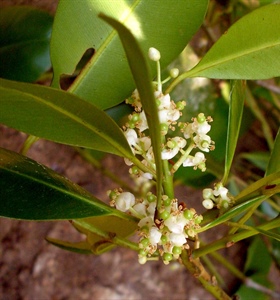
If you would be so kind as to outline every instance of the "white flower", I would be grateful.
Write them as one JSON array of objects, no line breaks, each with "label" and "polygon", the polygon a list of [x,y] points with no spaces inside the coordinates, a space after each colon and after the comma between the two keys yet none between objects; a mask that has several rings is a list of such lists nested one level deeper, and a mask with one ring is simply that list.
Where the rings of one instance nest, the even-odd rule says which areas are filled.
[{"label": "white flower", "polygon": [[185,235],[183,233],[179,234],[174,233],[170,233],[169,235],[169,239],[171,243],[175,246],[183,246],[187,241]]},{"label": "white flower", "polygon": [[167,148],[164,149],[161,154],[163,160],[167,160],[171,159],[175,156],[176,156],[179,151],[186,146],[186,140],[180,137],[174,137],[167,142]]},{"label": "white flower", "polygon": [[141,228],[145,226],[151,227],[154,223],[153,216],[148,216],[144,218],[139,221],[138,226]]},{"label": "white flower", "polygon": [[192,166],[198,167],[201,166],[204,167],[200,170],[205,171],[205,163],[204,165],[205,160],[205,156],[202,152],[198,152],[194,155],[196,156],[190,156],[183,162],[183,166],[185,167]]},{"label": "white flower", "polygon": [[150,230],[149,233],[149,237],[148,237],[150,241],[151,244],[154,245],[158,244],[161,238],[162,234],[157,227],[153,226]]},{"label": "white flower", "polygon": [[156,202],[151,202],[153,203],[150,203],[147,209],[147,213],[151,216],[153,217],[155,212],[156,206]]},{"label": "white flower", "polygon": [[171,103],[171,99],[169,94],[164,95],[160,92],[156,91],[155,94],[156,100],[157,98],[160,102],[160,103],[158,107],[159,110],[168,109],[170,108]]},{"label": "white flower", "polygon": [[139,115],[140,117],[140,119],[138,127],[139,131],[142,132],[146,130],[147,128],[148,130],[148,125],[145,113],[143,110]]},{"label": "white flower", "polygon": [[151,146],[151,141],[150,137],[145,137],[147,136],[140,138],[139,137],[138,142],[139,146],[145,151],[149,151],[148,150]]},{"label": "white flower", "polygon": [[164,223],[168,228],[171,232],[178,234],[179,234],[183,233],[185,225],[189,222],[188,221],[183,215],[184,214],[179,214],[181,215],[175,215],[177,216],[171,215],[166,221],[165,219]]},{"label": "white flower", "polygon": [[200,150],[205,152],[209,152],[209,149],[211,145],[211,140],[210,136],[206,135],[196,135],[193,139],[196,145]]},{"label": "white flower", "polygon": [[124,212],[131,208],[135,203],[135,197],[132,193],[128,192],[124,192],[120,194],[115,201],[116,207],[119,210],[123,212]]},{"label": "white flower", "polygon": [[133,129],[127,129],[124,133],[128,142],[134,152],[134,148],[131,146],[135,146],[136,145],[138,141],[138,137],[136,131]]},{"label": "white flower", "polygon": [[133,213],[134,210],[136,213],[136,215],[144,217],[147,215],[146,212],[146,207],[144,203],[138,203],[134,205],[131,211]]},{"label": "white flower", "polygon": [[198,114],[197,118],[195,118],[192,124],[192,127],[194,131],[197,135],[202,135],[206,134],[210,131],[211,127],[211,125],[209,125],[203,113],[199,113],[201,114]]},{"label": "white flower", "polygon": [[214,196],[218,197],[219,196],[220,196],[222,200],[230,201],[230,199],[227,195],[228,193],[228,189],[224,187],[223,186],[218,184],[215,188],[215,190],[213,192]]},{"label": "white flower", "polygon": [[183,133],[185,138],[188,139],[193,135],[194,131],[192,125],[192,123],[188,124],[187,125],[185,128]]}]

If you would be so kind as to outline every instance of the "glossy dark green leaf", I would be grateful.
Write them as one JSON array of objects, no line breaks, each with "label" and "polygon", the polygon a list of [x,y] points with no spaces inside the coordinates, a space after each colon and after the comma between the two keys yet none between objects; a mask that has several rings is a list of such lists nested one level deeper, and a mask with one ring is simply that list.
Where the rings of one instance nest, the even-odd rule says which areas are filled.
[{"label": "glossy dark green leaf", "polygon": [[113,209],[91,195],[90,193],[51,170],[26,157],[20,155],[14,152],[0,148],[0,216],[18,219],[29,220],[46,220],[69,219],[80,218],[112,214]]},{"label": "glossy dark green leaf", "polygon": [[[140,47],[138,43],[130,31],[126,27],[116,20],[104,15],[99,16],[114,27],[118,32],[123,45],[136,86],[139,93],[143,108],[147,119],[153,150],[156,165],[157,183],[157,190],[159,194],[161,190],[162,176],[163,175],[161,156],[161,132],[158,114],[158,110],[154,95],[154,90],[152,86],[149,67]],[[161,198],[160,195],[157,196]]]},{"label": "glossy dark green leaf", "polygon": [[230,170],[234,155],[239,135],[240,128],[242,119],[245,95],[246,82],[242,81],[232,81],[232,88],[230,96],[229,112],[228,127],[227,132],[226,153],[225,164],[225,168],[223,180],[223,184],[226,184],[227,180]]},{"label": "glossy dark green leaf", "polygon": [[40,75],[51,67],[49,48],[53,18],[46,12],[31,7],[23,6],[16,6],[14,7],[1,8],[0,13],[0,77],[15,80],[27,82],[32,82],[38,79]]},{"label": "glossy dark green leaf", "polygon": [[183,0],[171,1],[167,0],[155,1],[128,0],[124,1],[100,0],[85,0],[81,1],[71,0],[60,0],[55,18],[51,44],[51,53],[54,70],[54,77],[53,86],[58,87],[61,74],[72,74],[85,51],[89,48],[95,48],[95,54],[73,84],[70,91],[103,109],[115,106],[129,96],[134,88],[134,83],[125,56],[123,49],[115,31],[103,21],[97,17],[99,13],[103,13],[122,22],[136,34],[144,52],[147,52],[150,47],[157,47],[162,53],[162,67],[166,66],[179,55],[203,21],[209,0]]},{"label": "glossy dark green leaf", "polygon": [[83,100],[72,94],[52,88],[42,86],[16,82],[0,79],[0,103],[1,107],[0,114],[0,122],[6,125],[36,136],[61,143],[88,148],[111,153],[122,156],[133,156],[130,148],[124,135],[116,123],[105,113],[91,104]]},{"label": "glossy dark green leaf", "polygon": [[280,35],[279,37],[280,27],[279,17],[280,13],[280,3],[265,6],[255,10],[242,18],[232,25],[207,53],[199,63],[191,70],[185,74],[185,77],[202,77],[226,79],[265,79],[280,76]]}]

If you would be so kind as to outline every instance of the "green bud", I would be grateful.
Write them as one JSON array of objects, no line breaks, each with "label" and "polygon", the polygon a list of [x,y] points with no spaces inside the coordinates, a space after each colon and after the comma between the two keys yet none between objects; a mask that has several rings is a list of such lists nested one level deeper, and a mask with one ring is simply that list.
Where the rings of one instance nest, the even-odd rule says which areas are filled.
[{"label": "green bud", "polygon": [[176,108],[181,111],[185,108],[185,101],[178,101],[176,104]]},{"label": "green bud", "polygon": [[177,144],[174,140],[170,140],[167,142],[167,146],[171,149],[175,148],[177,145]]},{"label": "green bud", "polygon": [[168,241],[168,240],[167,236],[163,235],[162,234],[161,239],[162,244],[166,244]]},{"label": "green bud", "polygon": [[187,220],[191,220],[192,219],[194,214],[193,211],[186,209],[188,210],[185,210],[183,214],[184,214],[184,216]]},{"label": "green bud", "polygon": [[131,120],[128,121],[128,126],[130,129],[134,129],[135,127],[135,122],[134,122]]},{"label": "green bud", "polygon": [[149,244],[150,242],[148,238],[145,238],[141,240],[139,244],[139,247],[142,248],[146,248]]},{"label": "green bud", "polygon": [[168,124],[164,123],[161,123],[160,126],[161,131],[167,132],[168,130]]},{"label": "green bud", "polygon": [[197,117],[198,124],[199,123],[204,123],[206,119],[204,114],[203,113],[199,113]]},{"label": "green bud", "polygon": [[159,214],[160,219],[165,220],[169,218],[170,214],[168,211],[165,210]]},{"label": "green bud", "polygon": [[173,259],[173,255],[170,253],[164,253],[163,256],[163,261],[169,262],[170,261]]},{"label": "green bud", "polygon": [[131,174],[136,175],[140,174],[139,173],[139,170],[137,166],[135,166],[135,165],[131,167]]},{"label": "green bud", "polygon": [[150,193],[148,193],[147,196],[147,201],[151,203],[151,202],[155,202],[156,200],[156,196],[154,194]]},{"label": "green bud", "polygon": [[221,206],[225,209],[226,209],[230,206],[229,205],[228,201],[224,200],[223,200],[221,204]]},{"label": "green bud", "polygon": [[139,114],[135,113],[131,116],[131,121],[134,122],[134,123],[139,121],[140,119],[140,118]]},{"label": "green bud", "polygon": [[170,75],[172,78],[176,78],[179,74],[179,69],[177,68],[172,68],[170,71]]},{"label": "green bud", "polygon": [[172,199],[168,198],[164,200],[163,203],[165,207],[166,207],[170,206],[171,202],[171,200]]},{"label": "green bud", "polygon": [[180,255],[182,252],[182,248],[178,246],[174,246],[172,250],[172,253],[175,255]]},{"label": "green bud", "polygon": [[145,249],[140,249],[138,253],[140,257],[141,256],[145,256],[144,257],[147,255],[147,251],[143,250]]},{"label": "green bud", "polygon": [[203,219],[204,218],[200,215],[198,216],[197,216],[195,220],[195,224],[200,224]]}]

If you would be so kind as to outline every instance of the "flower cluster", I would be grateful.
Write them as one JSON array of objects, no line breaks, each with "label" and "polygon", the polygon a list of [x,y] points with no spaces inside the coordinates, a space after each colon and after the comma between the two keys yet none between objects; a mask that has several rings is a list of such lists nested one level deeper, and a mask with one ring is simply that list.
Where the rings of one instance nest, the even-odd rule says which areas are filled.
[{"label": "flower cluster", "polygon": [[131,214],[140,219],[138,224],[140,237],[139,244],[139,263],[143,264],[154,256],[161,256],[165,264],[167,264],[174,259],[178,259],[182,251],[189,248],[187,241],[188,237],[193,238],[196,234],[196,230],[200,227],[199,224],[202,220],[202,216],[196,214],[195,209],[188,209],[182,204],[178,204],[178,199],[170,199],[167,195],[162,196],[162,208],[159,210],[157,219],[155,221],[154,218],[156,207],[156,196],[149,191],[144,198],[138,199],[130,192],[123,192],[119,188],[113,191],[109,191],[109,196],[111,200],[110,204],[123,212],[129,211]]},{"label": "flower cluster", "polygon": [[214,186],[214,190],[210,188],[207,188],[203,190],[203,197],[204,199],[202,203],[205,208],[207,209],[211,209],[215,206],[219,209],[227,209],[232,203],[232,198],[229,194],[228,189],[223,186],[222,183],[218,183]]},{"label": "flower cluster", "polygon": [[[128,116],[128,120],[123,128],[124,133],[133,153],[141,162],[143,166],[135,165],[126,158],[125,163],[130,166],[129,172],[134,179],[139,192],[137,197],[131,193],[118,189],[108,192],[110,199],[110,205],[123,212],[127,212],[139,219],[139,260],[141,264],[154,257],[162,257],[163,262],[167,264],[174,259],[178,259],[182,251],[189,248],[188,239],[196,239],[197,231],[203,216],[197,215],[194,209],[187,209],[184,204],[179,204],[177,199],[172,199],[165,195],[159,199],[150,191],[155,179],[156,169],[155,159],[146,116],[138,91],[136,89],[125,102],[133,107],[134,112]],[[163,176],[172,176],[180,166],[191,167],[205,171],[206,169],[204,152],[214,149],[214,143],[208,134],[211,128],[212,118],[200,113],[188,123],[178,122],[186,105],[185,101],[174,102],[169,95],[162,92],[162,84],[171,78],[178,76],[178,69],[172,69],[168,78],[162,82],[160,76],[160,52],[154,48],[149,49],[149,58],[157,63],[157,80],[154,84],[155,88],[154,94],[155,102],[157,106],[160,125],[160,133],[162,142],[161,155],[169,175],[163,174]],[[174,133],[177,127],[179,135]],[[197,152],[192,153],[193,149]]]}]

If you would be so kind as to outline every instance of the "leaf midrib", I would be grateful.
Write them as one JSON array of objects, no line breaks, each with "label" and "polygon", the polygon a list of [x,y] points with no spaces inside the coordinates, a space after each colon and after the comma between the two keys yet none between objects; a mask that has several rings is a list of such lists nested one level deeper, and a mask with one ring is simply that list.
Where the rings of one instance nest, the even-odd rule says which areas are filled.
[{"label": "leaf midrib", "polygon": [[[104,51],[110,43],[118,34],[116,30],[112,28],[111,32],[104,41],[101,46],[97,49],[95,49],[96,51],[92,58],[89,62],[81,72],[73,83],[68,90],[69,92],[74,93],[77,88],[79,87],[80,83],[87,74],[89,69],[91,69],[94,64],[98,61],[101,55],[103,55]],[[137,7],[141,2],[141,0],[136,0],[131,6],[130,12],[126,17],[121,20],[120,21],[124,24],[130,17],[133,14]]]},{"label": "leaf midrib", "polygon": [[96,199],[90,199],[78,194],[75,192],[71,191],[61,188],[56,185],[48,183],[47,181],[39,180],[38,178],[28,175],[24,173],[0,166],[0,169],[6,170],[8,172],[26,179],[31,182],[35,182],[39,184],[44,186],[62,193],[71,197],[82,201],[92,206],[94,206],[93,205],[110,213],[110,207],[108,207],[104,204],[98,202],[97,204],[94,200]]},{"label": "leaf midrib", "polygon": [[46,106],[51,108],[79,124],[85,127],[96,134],[104,140],[105,140],[110,144],[116,149],[118,153],[121,153],[127,156],[128,155],[125,150],[123,150],[120,146],[115,144],[114,139],[112,139],[106,134],[102,131],[101,132],[105,135],[101,135],[99,129],[91,125],[86,121],[69,112],[64,110],[60,107],[41,98],[30,93],[25,92],[16,90],[14,89],[2,87],[0,85],[0,91],[1,89],[6,90],[10,90],[14,92],[28,96],[33,98],[35,102],[40,103]]}]

